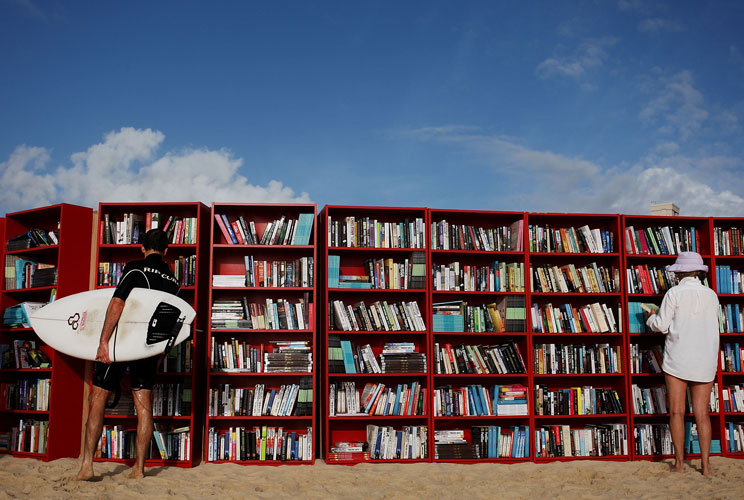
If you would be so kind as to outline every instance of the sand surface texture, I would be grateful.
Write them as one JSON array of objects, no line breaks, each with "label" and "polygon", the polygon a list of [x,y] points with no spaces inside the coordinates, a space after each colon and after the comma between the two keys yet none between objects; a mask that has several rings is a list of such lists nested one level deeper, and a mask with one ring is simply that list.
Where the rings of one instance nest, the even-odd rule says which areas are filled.
[{"label": "sand surface texture", "polygon": [[462,465],[452,464],[360,464],[353,466],[330,466],[318,460],[314,466],[243,466],[232,464],[203,464],[193,469],[149,467],[146,478],[139,480],[128,479],[129,469],[123,465],[110,463],[95,463],[97,482],[82,483],[72,480],[80,465],[76,459],[63,459],[47,463],[4,455],[0,457],[0,499],[21,498],[110,498],[123,499],[146,498],[152,500],[169,498],[270,499],[435,499],[616,499],[626,498],[649,499],[723,499],[740,500],[744,498],[744,461],[713,457],[714,478],[703,478],[698,470],[699,460],[691,463],[684,474],[669,473],[669,463],[584,461],[542,464],[527,463],[512,465],[490,464]]}]

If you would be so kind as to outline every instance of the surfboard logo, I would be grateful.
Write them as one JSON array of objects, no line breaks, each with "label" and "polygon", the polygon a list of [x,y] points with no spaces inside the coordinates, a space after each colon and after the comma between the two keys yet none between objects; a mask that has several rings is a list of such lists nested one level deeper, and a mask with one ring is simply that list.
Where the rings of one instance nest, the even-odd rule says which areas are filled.
[{"label": "surfboard logo", "polygon": [[75,313],[75,314],[69,317],[67,323],[71,326],[73,330],[77,330],[79,325],[80,318],[80,314],[79,313]]}]

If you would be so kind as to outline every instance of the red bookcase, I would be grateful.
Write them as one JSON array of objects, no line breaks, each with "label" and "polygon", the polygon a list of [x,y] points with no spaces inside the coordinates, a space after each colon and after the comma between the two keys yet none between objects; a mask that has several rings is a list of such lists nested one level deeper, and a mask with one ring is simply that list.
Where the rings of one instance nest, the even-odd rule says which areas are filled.
[{"label": "red bookcase", "polygon": [[720,318],[721,328],[720,340],[722,353],[718,376],[720,420],[721,426],[721,444],[723,453],[728,457],[744,458],[744,450],[735,435],[741,436],[744,425],[744,405],[730,401],[736,398],[735,392],[744,390],[744,371],[741,367],[741,355],[739,356],[740,366],[736,371],[731,370],[727,362],[727,351],[733,352],[737,346],[741,349],[744,345],[744,326],[742,320],[744,309],[744,297],[740,274],[744,272],[744,252],[741,246],[744,218],[712,218],[710,222],[711,226],[711,260],[714,272],[710,273],[713,288],[717,291],[721,308]]},{"label": "red bookcase", "polygon": [[[528,228],[526,232],[528,309],[531,348],[530,352],[531,421],[533,428],[533,456],[536,461],[587,459],[627,460],[630,456],[629,448],[626,349],[622,323],[623,311],[622,244],[619,215],[567,214],[531,214],[527,216]],[[582,446],[573,452],[565,446],[567,439],[578,439]],[[597,456],[591,456],[592,441],[602,449],[592,449]]]},{"label": "red bookcase", "polygon": [[[647,358],[655,350],[660,361],[665,338],[663,334],[646,331],[643,315],[636,303],[652,303],[660,305],[666,290],[675,283],[673,275],[664,278],[663,270],[675,261],[679,249],[696,251],[701,254],[705,263],[709,265],[708,284],[715,288],[715,277],[710,219],[698,217],[631,216],[622,216],[624,247],[624,259],[627,291],[626,295],[628,327],[629,363],[635,363],[638,353]],[[646,389],[661,391],[665,383],[663,373],[655,371],[649,362],[642,362],[641,366],[629,371],[628,388],[631,399],[630,410],[630,423],[633,439],[632,447],[634,460],[652,459],[656,460],[673,456],[669,448],[665,448],[658,437],[668,432],[669,413],[657,408],[651,413],[634,411],[632,402],[634,391]],[[711,423],[714,440],[721,440],[722,424],[720,411],[711,411]],[[642,275],[647,268],[649,272],[645,279],[647,283],[646,289],[633,289],[633,282],[643,281]],[[659,247],[659,240],[663,240],[666,233],[667,244],[654,250],[654,240]],[[719,399],[720,375],[715,386],[715,399]],[[685,422],[694,423],[694,416],[690,411],[685,417]],[[699,457],[698,453],[685,453],[687,458]],[[657,437],[652,449],[651,444],[655,432]],[[670,237],[674,244],[668,245]],[[653,283],[649,284],[649,274]]]},{"label": "red bookcase", "polygon": [[[181,284],[179,296],[191,304],[197,312],[190,339],[175,347],[159,366],[153,390],[156,431],[161,433],[166,449],[163,457],[154,439],[145,466],[175,465],[181,467],[191,467],[201,462],[204,382],[204,332],[206,324],[207,297],[205,283],[208,271],[209,219],[209,207],[197,202],[175,203],[103,203],[99,204],[96,261],[97,265],[96,288],[114,287],[121,276],[121,268],[129,261],[143,258],[138,237],[148,229],[156,227],[166,230],[170,242],[165,258]],[[118,437],[124,445],[122,452],[112,456],[98,452],[96,461],[115,461],[129,464],[134,462],[134,441],[137,420],[130,391],[126,387],[116,408],[107,409],[104,421],[104,434],[109,438]]]},{"label": "red bookcase", "polygon": [[[322,296],[320,326],[322,332],[323,456],[328,463],[429,461],[432,454],[430,429],[431,360],[428,283],[428,230],[426,209],[342,206],[326,206],[319,217],[322,237]],[[382,453],[383,443],[398,440],[403,443],[404,436],[411,445],[395,445],[388,454]],[[360,448],[369,439],[376,445]],[[394,354],[396,342],[403,354]]]},{"label": "red bookcase", "polygon": [[316,206],[312,204],[236,204],[214,203],[211,212],[211,264],[209,295],[211,325],[208,329],[205,458],[211,462],[234,462],[249,465],[313,464],[315,455],[315,360],[317,355],[315,269],[316,257]]},{"label": "red bookcase", "polygon": [[[41,341],[30,328],[7,328],[4,323],[0,331],[0,344],[11,345],[28,341],[44,352],[52,365],[47,368],[15,368],[12,358],[10,367],[0,369],[0,386],[3,390],[0,414],[0,432],[5,440],[14,428],[24,430],[20,451],[11,445],[3,453],[46,460],[78,456],[80,448],[81,410],[83,402],[83,379],[84,365],[81,361],[56,352]],[[12,280],[15,273],[15,261],[19,259],[56,267],[56,283],[45,281],[39,287],[39,282],[11,283],[0,291],[0,309],[4,312],[9,308],[25,302],[48,302],[54,289],[57,298],[87,290],[90,264],[90,247],[92,228],[92,209],[64,203],[51,206],[7,214],[3,239],[5,267],[4,277]],[[7,250],[8,241],[33,229],[43,232],[48,240],[30,248]],[[21,389],[21,385],[33,386],[34,394],[33,401],[42,405],[24,405],[18,396],[14,398],[13,409],[8,409],[8,391],[17,390],[29,395],[30,388]],[[48,233],[54,231],[58,244]],[[31,451],[32,438],[34,445],[42,444]],[[30,267],[23,271],[29,275]],[[49,396],[42,397],[45,390]]]},{"label": "red bookcase", "polygon": [[[428,311],[431,328],[431,423],[433,443],[432,461],[465,462],[514,462],[530,460],[530,413],[532,393],[528,360],[529,336],[524,316],[526,303],[524,234],[525,214],[521,212],[490,212],[429,209],[430,265],[428,276],[431,306]],[[508,357],[521,359],[518,368],[509,365]],[[511,319],[515,310],[519,311],[517,320]]]}]

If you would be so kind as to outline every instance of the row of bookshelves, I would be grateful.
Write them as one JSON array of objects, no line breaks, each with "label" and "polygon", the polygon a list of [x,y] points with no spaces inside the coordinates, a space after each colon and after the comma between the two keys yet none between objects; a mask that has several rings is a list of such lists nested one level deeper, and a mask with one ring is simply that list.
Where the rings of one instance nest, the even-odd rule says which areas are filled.
[{"label": "row of bookshelves", "polygon": [[[742,334],[740,232],[744,220],[507,212],[475,212],[418,208],[352,207],[327,206],[316,220],[314,205],[214,204],[211,209],[198,203],[124,204],[99,205],[97,245],[93,263],[95,287],[116,286],[124,263],[138,257],[140,236],[150,227],[164,227],[173,246],[167,257],[182,286],[182,296],[196,307],[198,320],[190,340],[165,358],[155,395],[158,430],[148,464],[166,461],[190,467],[199,459],[253,463],[312,462],[317,448],[331,463],[376,460],[522,460],[567,457],[648,457],[645,437],[638,434],[639,426],[660,426],[665,414],[663,378],[648,379],[661,372],[662,337],[645,333],[642,306],[659,304],[675,277],[665,270],[679,250],[699,250],[712,269],[707,280],[721,294],[722,366],[714,391],[728,409],[711,408],[714,436],[727,454],[737,440],[733,429],[740,404],[744,354]],[[80,382],[80,371],[66,369],[67,360],[34,344],[21,305],[47,302],[53,289],[61,296],[71,293],[68,219],[56,209],[9,215],[15,225],[5,230],[2,304],[4,312],[2,371],[5,410],[46,412],[33,419],[48,423],[51,444],[59,432],[55,387]],[[108,435],[102,443],[99,459],[131,460],[135,412],[125,398],[105,416]],[[1,420],[0,433],[16,427],[17,417]],[[489,421],[459,425],[469,419],[508,419],[501,426]],[[18,451],[18,430],[5,449]],[[48,363],[32,359],[36,350],[48,356]],[[379,419],[402,419],[392,426]]]}]

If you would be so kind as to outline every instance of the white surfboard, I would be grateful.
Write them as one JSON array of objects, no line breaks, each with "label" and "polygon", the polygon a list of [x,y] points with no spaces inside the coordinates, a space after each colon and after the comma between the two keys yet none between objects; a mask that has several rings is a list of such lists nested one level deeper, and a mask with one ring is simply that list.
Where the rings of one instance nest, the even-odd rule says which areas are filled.
[{"label": "white surfboard", "polygon": [[[167,331],[179,330],[174,345],[189,338],[190,326],[196,314],[193,308],[181,298],[165,292],[136,287],[128,296],[114,336],[109,340],[111,361],[128,361],[146,358],[163,353],[168,340],[160,340],[169,321],[174,318],[182,319],[182,323]],[[95,360],[106,311],[113,294],[114,288],[88,291],[60,298],[34,312],[29,319],[32,327],[41,339],[56,350],[74,357],[89,360]]]}]

